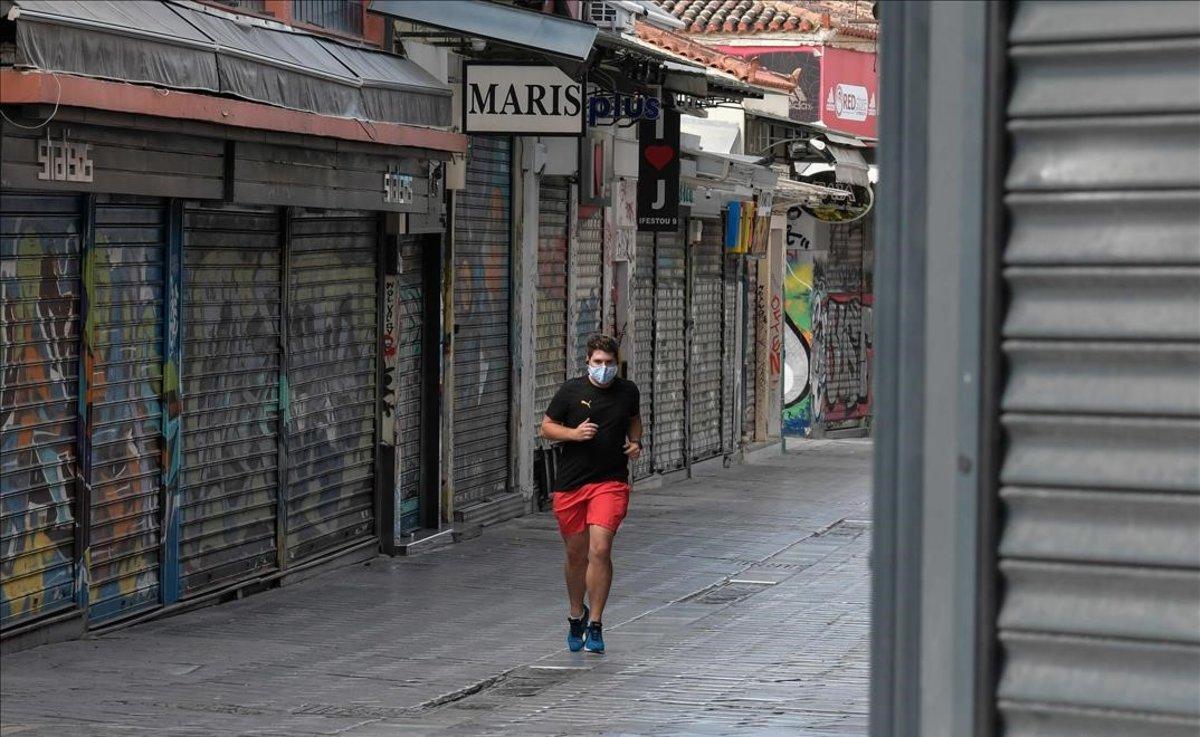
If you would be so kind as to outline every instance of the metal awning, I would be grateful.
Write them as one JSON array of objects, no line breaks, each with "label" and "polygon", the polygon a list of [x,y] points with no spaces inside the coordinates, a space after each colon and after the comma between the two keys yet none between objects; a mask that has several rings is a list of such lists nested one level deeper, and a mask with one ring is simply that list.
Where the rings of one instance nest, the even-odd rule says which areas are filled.
[{"label": "metal awning", "polygon": [[231,16],[161,0],[6,0],[8,21],[15,21],[16,67],[233,96],[294,110],[334,116],[413,125],[450,126],[452,91],[413,62],[386,54],[345,45],[304,33],[277,30],[258,24],[237,23]]},{"label": "metal awning", "polygon": [[598,31],[596,26],[571,19],[478,0],[374,0],[369,7],[369,11],[465,35],[493,40],[508,45],[582,61],[589,57]]},{"label": "metal awning", "polygon": [[868,166],[861,152],[854,148],[831,144],[827,147],[833,157],[836,178],[839,182],[866,187],[870,185]]}]

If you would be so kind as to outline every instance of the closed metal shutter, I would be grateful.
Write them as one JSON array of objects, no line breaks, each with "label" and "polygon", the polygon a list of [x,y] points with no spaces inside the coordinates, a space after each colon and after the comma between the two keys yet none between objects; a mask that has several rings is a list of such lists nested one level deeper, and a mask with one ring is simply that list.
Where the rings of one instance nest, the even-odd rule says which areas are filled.
[{"label": "closed metal shutter", "polygon": [[1009,219],[1003,274],[1008,296],[1002,334],[1007,365],[1000,418],[1006,441],[1000,476],[1001,517],[998,704],[1003,735],[1194,735],[1200,727],[1200,453],[1200,148],[1200,15],[1192,3],[1094,4],[1083,14],[1067,3],[1030,2],[1017,5],[1009,37],[1013,79],[1006,107],[1011,141],[1005,183]]},{"label": "closed metal shutter", "polygon": [[740,328],[738,319],[741,289],[740,285],[739,262],[741,258],[724,255],[722,265],[723,288],[724,292],[723,319],[723,366],[722,379],[723,391],[722,414],[722,434],[723,452],[727,454],[733,453],[737,449],[739,442],[736,419],[739,401],[737,365],[741,358],[737,339]]},{"label": "closed metal shutter", "polygon": [[688,399],[690,406],[692,459],[697,460],[722,454],[721,424],[723,349],[723,319],[722,247],[719,221],[704,221],[701,241],[692,247],[692,276],[693,280],[691,304],[693,332],[688,378],[689,382]]},{"label": "closed metal shutter", "polygon": [[376,393],[378,216],[369,212],[298,212],[291,218],[287,260],[288,285],[287,334],[287,429],[286,560],[295,562],[373,535]]},{"label": "closed metal shutter", "polygon": [[757,338],[758,322],[754,305],[755,296],[757,291],[758,275],[757,261],[748,258],[742,267],[745,271],[744,323],[745,327],[743,347],[742,366],[744,407],[742,430],[742,435],[746,440],[753,438],[757,411]]},{"label": "closed metal shutter", "polygon": [[397,279],[400,327],[397,346],[397,356],[395,372],[397,452],[399,469],[401,532],[406,533],[421,527],[420,512],[422,420],[422,393],[423,363],[422,344],[425,328],[424,239],[420,237],[407,237],[400,240],[400,272]]},{"label": "closed metal shutter", "polygon": [[631,378],[638,386],[640,393],[640,410],[643,426],[643,452],[633,466],[632,473],[635,480],[651,475],[654,468],[655,439],[653,434],[654,424],[654,375],[655,341],[654,311],[655,279],[655,256],[654,233],[637,233],[634,266],[632,280],[634,314],[632,327],[636,349],[636,359],[632,367]]},{"label": "closed metal shutter", "polygon": [[74,605],[73,588],[77,576],[75,534],[81,263],[81,201],[75,196],[5,192],[0,195],[0,339],[3,364],[0,379],[0,624],[5,629]]},{"label": "closed metal shutter", "polygon": [[183,455],[180,512],[180,591],[184,597],[252,576],[277,566],[277,502],[279,494],[279,385],[281,373],[281,311],[282,287],[281,219],[279,210],[188,204],[184,216],[184,355]]},{"label": "closed metal shutter", "polygon": [[814,264],[813,362],[816,419],[829,428],[858,426],[868,412],[868,368],[863,335],[863,285],[866,220],[830,226],[830,247],[826,258],[818,258]]},{"label": "closed metal shutter", "polygon": [[167,236],[168,210],[163,200],[126,196],[98,195],[95,206],[95,245],[88,271],[84,274],[94,361],[89,379],[91,441],[90,620],[100,621],[156,605],[160,599],[162,413],[160,396],[163,358],[163,327],[164,255]]},{"label": "closed metal shutter", "polygon": [[509,465],[510,299],[510,269],[512,158],[509,138],[503,137],[472,136],[465,190],[457,194],[455,207],[454,288],[455,329],[454,350],[454,503],[456,507],[508,490]]},{"label": "closed metal shutter", "polygon": [[568,181],[560,177],[543,177],[540,186],[538,236],[538,265],[536,297],[536,320],[535,417],[538,424],[558,388],[566,379],[567,353]]},{"label": "closed metal shutter", "polygon": [[684,464],[685,444],[684,367],[685,353],[685,258],[683,239],[679,233],[658,233],[657,238],[656,258],[657,270],[655,288],[655,353],[654,376],[655,412],[655,469],[664,472],[682,468]]},{"label": "closed metal shutter", "polygon": [[571,254],[572,281],[571,288],[570,322],[573,327],[574,345],[570,347],[567,366],[569,376],[581,375],[585,371],[586,357],[586,344],[589,337],[603,330],[603,285],[603,208],[594,208],[595,212],[587,217],[580,216],[575,252]]}]

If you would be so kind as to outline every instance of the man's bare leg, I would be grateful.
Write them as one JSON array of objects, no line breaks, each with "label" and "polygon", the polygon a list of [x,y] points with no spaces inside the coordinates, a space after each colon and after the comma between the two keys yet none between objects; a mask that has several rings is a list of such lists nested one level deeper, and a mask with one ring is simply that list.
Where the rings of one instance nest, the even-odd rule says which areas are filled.
[{"label": "man's bare leg", "polygon": [[571,535],[563,535],[566,550],[565,571],[565,578],[569,600],[569,616],[574,619],[580,618],[584,612],[584,599],[589,559],[589,535],[587,530]]},{"label": "man's bare leg", "polygon": [[611,584],[613,572],[611,557],[611,546],[614,535],[612,531],[597,525],[588,525],[588,541],[586,582],[590,606],[590,617],[592,621],[601,622]]}]

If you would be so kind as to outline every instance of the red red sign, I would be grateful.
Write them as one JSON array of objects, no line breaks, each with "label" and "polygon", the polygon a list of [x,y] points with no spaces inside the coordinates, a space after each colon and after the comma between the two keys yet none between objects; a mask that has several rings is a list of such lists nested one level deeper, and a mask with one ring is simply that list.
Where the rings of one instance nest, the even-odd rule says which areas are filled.
[{"label": "red red sign", "polygon": [[828,47],[823,48],[821,63],[821,84],[820,119],[828,128],[864,137],[876,138],[878,113],[876,55],[872,53]]}]

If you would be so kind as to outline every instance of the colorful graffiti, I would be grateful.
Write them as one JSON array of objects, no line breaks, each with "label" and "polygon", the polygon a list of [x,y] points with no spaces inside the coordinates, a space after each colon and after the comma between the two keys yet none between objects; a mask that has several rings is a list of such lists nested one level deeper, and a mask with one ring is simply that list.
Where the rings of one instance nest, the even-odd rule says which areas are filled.
[{"label": "colorful graffiti", "polygon": [[810,363],[813,338],[811,304],[813,277],[813,262],[803,250],[788,249],[783,283],[784,301],[783,373],[784,391],[783,425],[785,433],[792,435],[805,435],[809,433],[813,417]]},{"label": "colorful graffiti", "polygon": [[3,361],[0,395],[0,503],[3,561],[0,565],[0,624],[6,628],[73,604],[80,552],[75,547],[76,458],[79,307],[80,232],[75,197],[53,198],[62,211],[51,215],[31,215],[30,210],[51,210],[44,199],[6,193],[0,201],[0,332]]}]

